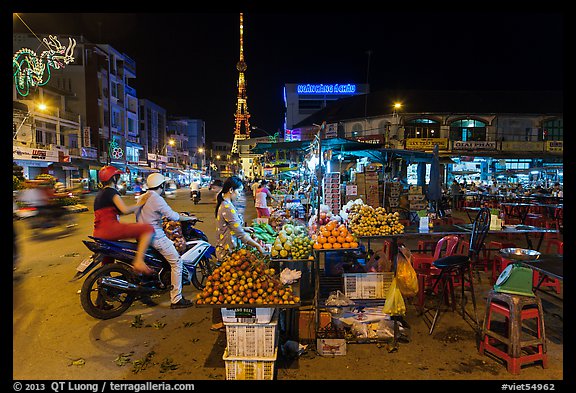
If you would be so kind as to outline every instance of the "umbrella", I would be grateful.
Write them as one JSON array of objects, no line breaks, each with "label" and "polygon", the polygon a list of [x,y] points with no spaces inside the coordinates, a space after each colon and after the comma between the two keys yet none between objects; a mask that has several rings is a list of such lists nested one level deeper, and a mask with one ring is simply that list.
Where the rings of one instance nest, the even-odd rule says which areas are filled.
[{"label": "umbrella", "polygon": [[440,175],[440,167],[438,151],[439,150],[438,145],[434,145],[433,158],[431,165],[430,172],[430,178],[428,187],[427,192],[427,197],[429,201],[434,201],[435,211],[436,213],[438,210],[438,202],[442,196],[441,182]]}]

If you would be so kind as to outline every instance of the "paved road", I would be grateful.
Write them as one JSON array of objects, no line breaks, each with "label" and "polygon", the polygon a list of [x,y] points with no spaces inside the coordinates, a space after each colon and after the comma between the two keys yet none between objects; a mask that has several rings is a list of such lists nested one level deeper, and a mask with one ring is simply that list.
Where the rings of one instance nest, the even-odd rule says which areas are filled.
[{"label": "paved road", "polygon": [[[90,251],[83,245],[82,240],[92,233],[94,195],[89,195],[84,202],[88,207],[88,211],[75,214],[78,224],[77,229],[69,233],[54,232],[44,237],[29,230],[25,220],[16,221],[15,225],[22,254],[13,281],[13,379],[130,379],[135,377],[127,368],[117,367],[114,360],[119,354],[133,350],[139,355],[144,354],[152,347],[161,352],[176,357],[175,351],[183,342],[171,342],[179,337],[183,341],[181,332],[165,335],[152,328],[136,330],[130,326],[136,315],[141,315],[150,323],[160,319],[168,325],[164,332],[180,329],[184,320],[196,325],[187,337],[203,340],[207,360],[218,334],[209,331],[211,310],[194,308],[182,310],[169,310],[169,294],[164,294],[154,299],[159,305],[152,308],[136,303],[123,316],[107,321],[100,321],[88,316],[82,309],[77,295],[83,281],[69,282],[75,272],[75,268],[82,259],[90,255]],[[168,199],[169,204],[175,211],[190,211],[205,222],[196,224],[198,228],[205,232],[213,244],[215,237],[214,213],[215,203],[215,193],[202,189],[203,198],[199,205],[194,205],[190,202],[188,189],[179,189],[175,199]],[[248,221],[255,217],[253,204],[250,200],[244,217]],[[192,285],[184,287],[184,295],[192,300],[197,292]],[[69,366],[76,359],[85,359],[86,367]],[[136,201],[131,194],[124,197],[127,204],[132,204]],[[120,217],[122,221],[133,222],[134,215]],[[221,355],[212,361],[222,363]],[[194,374],[180,377],[195,379]],[[244,200],[239,200],[239,205],[245,204]],[[161,350],[163,345],[170,349]]]}]

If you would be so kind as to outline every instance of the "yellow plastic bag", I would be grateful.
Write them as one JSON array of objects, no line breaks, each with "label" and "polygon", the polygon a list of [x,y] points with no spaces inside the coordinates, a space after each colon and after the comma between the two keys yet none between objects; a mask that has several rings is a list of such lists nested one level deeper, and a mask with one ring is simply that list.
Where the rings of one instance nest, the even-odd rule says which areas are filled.
[{"label": "yellow plastic bag", "polygon": [[383,307],[383,312],[392,316],[404,316],[406,312],[406,308],[404,300],[402,294],[398,288],[397,283],[397,279],[394,277],[389,288],[384,306]]},{"label": "yellow plastic bag", "polygon": [[417,275],[411,263],[411,253],[405,246],[401,246],[397,255],[397,262],[396,271],[397,285],[402,294],[407,297],[412,297],[417,295],[419,287]]}]

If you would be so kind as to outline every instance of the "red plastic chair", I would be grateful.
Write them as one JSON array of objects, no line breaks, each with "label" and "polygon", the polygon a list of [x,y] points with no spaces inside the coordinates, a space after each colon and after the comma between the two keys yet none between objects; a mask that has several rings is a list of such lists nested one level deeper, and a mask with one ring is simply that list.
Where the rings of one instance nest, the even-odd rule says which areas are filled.
[{"label": "red plastic chair", "polygon": [[[412,255],[412,262],[414,269],[424,276],[424,287],[431,287],[433,283],[433,278],[439,274],[439,269],[435,268],[432,264],[434,261],[447,256],[454,255],[456,249],[460,240],[458,236],[454,235],[447,235],[437,241],[433,255],[429,255],[414,253]],[[423,291],[426,288],[422,288]]]},{"label": "red plastic chair", "polygon": [[435,246],[433,255],[427,255],[416,253],[412,253],[412,261],[414,268],[425,268],[431,266],[432,262],[444,256],[453,255],[456,248],[460,240],[458,236],[454,235],[448,235],[443,237],[437,241]]}]

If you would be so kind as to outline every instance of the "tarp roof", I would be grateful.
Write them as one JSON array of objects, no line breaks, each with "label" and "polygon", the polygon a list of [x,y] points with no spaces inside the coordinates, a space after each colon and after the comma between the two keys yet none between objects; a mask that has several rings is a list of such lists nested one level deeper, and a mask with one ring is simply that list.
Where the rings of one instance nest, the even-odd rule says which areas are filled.
[{"label": "tarp roof", "polygon": [[[382,148],[381,144],[368,143],[342,138],[331,138],[322,140],[322,150],[331,149],[335,151],[334,154],[341,154],[347,158],[360,158],[365,157],[372,161],[384,164],[394,157],[400,157],[409,163],[422,162],[432,163],[433,154],[419,151],[398,149]],[[258,143],[250,152],[255,153],[274,152],[284,150],[297,150],[306,151],[313,140],[306,141],[299,141],[272,143]]]},{"label": "tarp roof", "polygon": [[[369,143],[361,142],[344,138],[331,138],[321,140],[322,149],[329,149],[338,150],[343,149],[349,151],[378,148],[380,145]],[[257,143],[255,147],[250,151],[257,154],[267,152],[274,152],[282,150],[307,150],[309,146],[313,141],[311,140],[307,140],[303,141],[296,141],[272,143]]]}]

